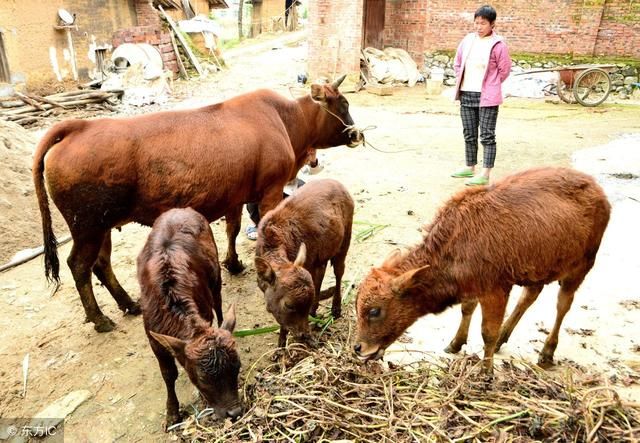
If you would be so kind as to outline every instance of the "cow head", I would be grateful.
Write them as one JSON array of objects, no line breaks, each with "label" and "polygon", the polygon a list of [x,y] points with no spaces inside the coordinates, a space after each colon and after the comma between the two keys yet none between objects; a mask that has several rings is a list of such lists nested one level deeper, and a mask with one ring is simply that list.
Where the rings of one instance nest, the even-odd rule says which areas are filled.
[{"label": "cow head", "polygon": [[382,358],[386,348],[390,345],[412,324],[425,313],[416,293],[412,289],[424,283],[424,277],[430,266],[423,267],[400,273],[390,265],[391,261],[400,259],[395,255],[387,259],[381,268],[374,268],[362,282],[359,288],[356,304],[357,318],[357,341],[354,346],[354,350],[358,357],[364,360],[374,360]]},{"label": "cow head", "polygon": [[186,341],[170,336],[150,332],[151,336],[169,351],[185,369],[191,381],[203,396],[208,406],[214,409],[218,418],[236,418],[241,414],[242,409],[238,393],[238,376],[241,364],[232,333],[235,326],[235,310],[233,304],[226,314],[224,321],[219,329],[211,326],[198,333],[191,339]]},{"label": "cow head", "polygon": [[265,295],[267,309],[281,326],[290,331],[299,338],[307,338],[310,334],[308,316],[314,301],[315,291],[311,274],[303,267],[306,257],[306,246],[302,244],[295,261],[278,264],[271,262],[262,257],[256,257],[255,261],[258,278],[258,285]]},{"label": "cow head", "polygon": [[355,147],[363,143],[364,139],[362,133],[354,127],[354,122],[349,112],[349,104],[346,98],[337,90],[347,75],[343,75],[332,83],[320,84],[311,84],[311,96],[314,101],[320,104],[324,112],[321,113],[321,120],[319,126],[326,137],[326,146],[321,147],[337,146],[344,145],[350,147]]}]

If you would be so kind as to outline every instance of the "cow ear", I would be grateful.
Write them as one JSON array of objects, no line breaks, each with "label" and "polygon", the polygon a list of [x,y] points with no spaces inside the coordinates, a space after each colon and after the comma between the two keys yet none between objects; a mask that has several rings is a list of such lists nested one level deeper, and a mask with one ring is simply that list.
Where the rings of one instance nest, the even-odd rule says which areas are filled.
[{"label": "cow ear", "polygon": [[323,85],[316,84],[312,84],[311,87],[311,96],[313,100],[323,102],[325,101],[325,89]]},{"label": "cow ear", "polygon": [[269,263],[265,259],[261,257],[256,257],[255,260],[256,270],[258,275],[260,279],[266,282],[267,284],[272,285],[275,283],[276,277],[275,273],[273,269]]},{"label": "cow ear", "polygon": [[386,267],[393,267],[403,258],[404,258],[408,251],[400,249],[401,248],[397,248],[391,252],[384,261],[381,267],[385,268]]},{"label": "cow ear", "polygon": [[427,265],[426,266],[408,271],[390,281],[390,285],[391,291],[396,295],[400,296],[410,289],[422,282],[426,275],[426,270],[431,266]]},{"label": "cow ear", "polygon": [[234,331],[236,323],[235,307],[235,303],[231,305],[231,306],[226,313],[224,317],[226,317],[225,318],[220,328],[228,331],[231,333]]},{"label": "cow ear", "polygon": [[152,331],[149,331],[150,335],[159,343],[166,349],[184,366],[186,360],[185,355],[186,342],[180,339],[170,336],[156,333]]},{"label": "cow ear", "polygon": [[302,243],[300,247],[294,263],[295,266],[303,266],[306,260],[306,256],[307,250],[305,243]]}]

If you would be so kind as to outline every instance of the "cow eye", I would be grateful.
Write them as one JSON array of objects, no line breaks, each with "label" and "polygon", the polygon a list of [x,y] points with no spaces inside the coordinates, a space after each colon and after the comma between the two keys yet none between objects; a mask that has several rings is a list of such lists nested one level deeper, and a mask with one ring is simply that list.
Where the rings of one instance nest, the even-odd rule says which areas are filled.
[{"label": "cow eye", "polygon": [[368,313],[369,317],[371,318],[375,318],[379,317],[380,313],[380,308],[376,308],[371,308]]}]

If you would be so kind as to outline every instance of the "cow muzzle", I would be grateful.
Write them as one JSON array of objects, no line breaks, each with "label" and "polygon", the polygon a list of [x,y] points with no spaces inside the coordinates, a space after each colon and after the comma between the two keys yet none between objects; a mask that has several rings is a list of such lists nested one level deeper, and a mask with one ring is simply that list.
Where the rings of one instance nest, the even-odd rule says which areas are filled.
[{"label": "cow muzzle", "polygon": [[359,359],[363,361],[369,361],[380,360],[383,356],[386,348],[378,347],[367,347],[361,343],[357,343],[354,347],[354,351]]},{"label": "cow muzzle", "polygon": [[347,135],[349,139],[348,147],[353,148],[359,145],[364,143],[364,136],[362,132],[358,129],[353,126],[350,126],[346,128]]}]

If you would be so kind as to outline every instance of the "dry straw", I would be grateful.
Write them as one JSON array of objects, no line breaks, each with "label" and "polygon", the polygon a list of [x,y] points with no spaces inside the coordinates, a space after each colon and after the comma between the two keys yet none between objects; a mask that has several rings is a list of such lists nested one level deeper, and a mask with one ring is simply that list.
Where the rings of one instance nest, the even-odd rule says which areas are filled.
[{"label": "dry straw", "polygon": [[374,363],[363,364],[353,357],[350,345],[354,319],[341,320],[324,334],[319,349],[311,349],[299,344],[291,345],[275,359],[276,350],[267,352],[247,370],[243,392],[246,413],[236,422],[213,423],[201,418],[191,417],[177,434],[186,440],[224,442],[242,441],[323,442],[333,441],[382,442],[459,442],[463,441],[524,442],[534,441],[557,442],[607,442],[636,441],[640,438],[640,404],[623,402],[614,389],[606,386],[606,378],[586,374],[573,368],[566,368],[562,376],[552,375],[522,361],[504,361],[497,363],[494,380],[489,381],[480,376],[480,360],[475,356],[458,357],[452,360],[432,357],[413,365],[396,367]]}]

